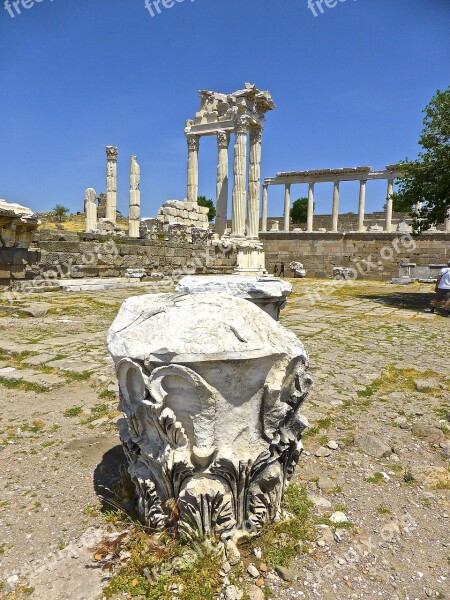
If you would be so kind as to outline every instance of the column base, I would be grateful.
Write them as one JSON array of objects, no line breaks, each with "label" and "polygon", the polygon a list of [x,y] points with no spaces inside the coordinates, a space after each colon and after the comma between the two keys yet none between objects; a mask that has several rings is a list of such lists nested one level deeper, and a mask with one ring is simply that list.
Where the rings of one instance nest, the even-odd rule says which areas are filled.
[{"label": "column base", "polygon": [[238,247],[237,266],[233,274],[251,276],[262,276],[267,275],[267,271],[265,268],[265,254],[260,244],[257,244],[249,242],[249,245]]}]

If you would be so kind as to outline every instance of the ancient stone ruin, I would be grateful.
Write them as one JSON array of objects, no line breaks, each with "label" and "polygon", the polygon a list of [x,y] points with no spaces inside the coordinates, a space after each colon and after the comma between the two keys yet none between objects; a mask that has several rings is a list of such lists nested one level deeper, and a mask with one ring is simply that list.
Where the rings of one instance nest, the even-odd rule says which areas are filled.
[{"label": "ancient stone ruin", "polygon": [[10,203],[0,199],[0,247],[7,248],[28,248],[32,240],[32,235],[39,225],[39,221],[35,213],[30,209],[22,206],[18,204]]},{"label": "ancient stone ruin", "polygon": [[301,435],[308,423],[299,410],[308,393],[311,380],[307,374],[308,356],[295,334],[285,329],[256,305],[244,299],[223,293],[207,292],[194,294],[176,293],[132,297],[125,301],[108,334],[108,346],[114,360],[120,388],[120,408],[125,416],[119,421],[120,435],[129,463],[128,470],[138,492],[138,513],[143,523],[157,529],[174,526],[172,509],[176,502],[179,513],[176,529],[189,537],[219,535],[224,540],[249,531],[255,532],[279,516],[281,500],[302,451]]}]

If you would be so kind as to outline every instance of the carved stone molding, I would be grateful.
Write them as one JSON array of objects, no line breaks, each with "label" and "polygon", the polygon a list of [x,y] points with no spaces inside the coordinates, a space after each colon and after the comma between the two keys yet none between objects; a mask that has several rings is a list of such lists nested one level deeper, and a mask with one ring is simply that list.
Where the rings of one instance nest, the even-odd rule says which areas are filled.
[{"label": "carved stone molding", "polygon": [[[220,293],[160,294],[129,298],[122,307],[108,334],[108,347],[114,359],[120,390],[120,408],[125,415],[119,422],[120,435],[129,463],[129,473],[136,486],[138,512],[143,523],[154,528],[174,527],[188,536],[220,535],[224,539],[244,530],[257,531],[279,515],[281,500],[302,451],[301,435],[308,422],[298,411],[308,394],[311,380],[307,373],[308,357],[300,341],[250,301]],[[174,504],[178,518],[174,523]]]}]

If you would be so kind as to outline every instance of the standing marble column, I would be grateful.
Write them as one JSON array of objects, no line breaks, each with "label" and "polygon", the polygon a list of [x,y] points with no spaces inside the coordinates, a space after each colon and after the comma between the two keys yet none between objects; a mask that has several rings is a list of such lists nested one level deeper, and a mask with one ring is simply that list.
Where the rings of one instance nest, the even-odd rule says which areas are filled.
[{"label": "standing marble column", "polygon": [[290,227],[290,215],[291,193],[291,187],[290,183],[285,185],[284,204],[284,231],[289,233]]},{"label": "standing marble column", "polygon": [[392,225],[393,203],[394,182],[393,178],[388,180],[387,193],[386,211],[385,232],[392,232]]},{"label": "standing marble column", "polygon": [[85,193],[85,201],[84,201],[86,229],[85,229],[87,233],[94,232],[97,228],[97,214],[96,193],[94,189],[88,188]]},{"label": "standing marble column", "polygon": [[230,140],[230,134],[224,131],[219,131],[217,135],[218,151],[217,179],[216,182],[216,211],[215,227],[216,233],[222,236],[225,232],[227,225],[228,197],[229,146]]},{"label": "standing marble column", "polygon": [[114,223],[116,223],[117,197],[117,168],[118,148],[113,146],[106,146],[107,164],[107,181],[106,204],[106,218],[110,220]]},{"label": "standing marble column", "polygon": [[262,204],[262,210],[261,229],[262,233],[267,231],[268,209],[268,185],[264,183],[263,187]]},{"label": "standing marble column", "polygon": [[259,220],[260,198],[260,184],[261,162],[261,152],[262,130],[259,128],[250,130],[250,147],[249,170],[248,193],[248,237],[256,240],[259,236]]},{"label": "standing marble column", "polygon": [[366,185],[367,181],[362,179],[360,182],[359,204],[358,219],[358,232],[364,232],[365,230],[364,226],[365,208],[366,189]]},{"label": "standing marble column", "polygon": [[312,181],[309,185],[308,194],[307,217],[307,231],[312,233],[313,229],[313,225],[314,203],[314,184]]},{"label": "standing marble column", "polygon": [[236,128],[234,150],[234,181],[232,199],[232,237],[242,238],[245,237],[246,203],[246,179],[247,157],[247,142],[248,120],[244,117],[237,121]]},{"label": "standing marble column", "polygon": [[139,238],[140,234],[139,232],[140,226],[140,168],[136,156],[132,156],[130,166],[130,182],[129,205],[129,237],[135,238]]},{"label": "standing marble column", "polygon": [[200,137],[197,135],[191,134],[187,134],[188,152],[187,188],[187,200],[190,202],[197,203],[198,193],[198,156]]},{"label": "standing marble column", "polygon": [[332,218],[332,231],[337,233],[338,229],[338,225],[339,205],[339,197],[340,185],[339,181],[334,181],[333,195]]}]

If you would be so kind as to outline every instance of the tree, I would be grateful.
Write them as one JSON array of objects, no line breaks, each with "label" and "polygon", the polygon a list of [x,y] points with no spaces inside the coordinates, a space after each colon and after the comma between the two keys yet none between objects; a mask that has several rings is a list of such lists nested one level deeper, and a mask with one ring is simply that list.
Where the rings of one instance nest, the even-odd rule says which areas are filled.
[{"label": "tree", "polygon": [[[304,197],[296,200],[293,204],[290,213],[291,219],[294,224],[306,223],[307,219],[308,198]],[[314,206],[315,209],[315,203]]]},{"label": "tree", "polygon": [[[424,126],[419,141],[423,149],[419,154],[417,159],[413,161],[406,160],[401,163],[402,176],[398,179],[399,191],[393,195],[393,204],[394,210],[402,212],[409,212],[413,218],[413,231],[418,234],[428,229],[432,226],[443,223],[450,209],[450,86],[445,92],[438,91],[424,111],[425,117],[423,122]],[[415,207],[418,202],[423,202],[422,208],[416,211]]]},{"label": "tree", "polygon": [[60,204],[57,204],[53,209],[52,213],[53,212],[60,222],[62,221],[65,216],[69,213],[69,209]]},{"label": "tree", "polygon": [[209,222],[211,222],[215,219],[216,215],[216,208],[214,202],[210,199],[208,199],[204,196],[199,196],[198,195],[197,202],[199,206],[207,207],[209,208],[208,219],[209,217]]}]

